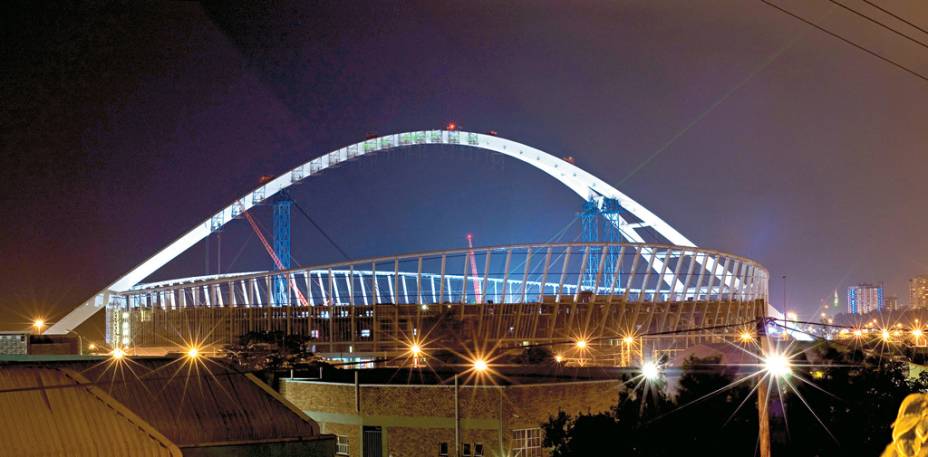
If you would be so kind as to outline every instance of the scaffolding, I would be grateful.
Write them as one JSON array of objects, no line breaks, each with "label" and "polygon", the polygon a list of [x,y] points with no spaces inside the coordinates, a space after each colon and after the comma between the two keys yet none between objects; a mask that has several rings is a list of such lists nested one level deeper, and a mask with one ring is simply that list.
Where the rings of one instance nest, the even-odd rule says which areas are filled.
[{"label": "scaffolding", "polygon": [[[280,270],[287,270],[291,268],[291,209],[293,202],[288,193],[282,192],[275,200],[273,206],[273,245],[275,254],[281,265],[274,265]],[[283,306],[289,304],[290,291],[288,278],[284,275],[277,275],[274,281],[274,298],[276,306]]]},{"label": "scaffolding", "polygon": [[[620,222],[621,206],[616,199],[599,196],[594,196],[585,201],[578,215],[581,223],[581,241],[588,243],[622,243],[622,238],[620,228]],[[591,287],[596,282],[595,273],[599,271],[599,264],[601,257],[601,251],[597,250],[589,256],[586,267],[585,285]],[[611,251],[607,251],[605,259],[605,264],[602,273],[610,277],[613,272],[618,253]]]}]

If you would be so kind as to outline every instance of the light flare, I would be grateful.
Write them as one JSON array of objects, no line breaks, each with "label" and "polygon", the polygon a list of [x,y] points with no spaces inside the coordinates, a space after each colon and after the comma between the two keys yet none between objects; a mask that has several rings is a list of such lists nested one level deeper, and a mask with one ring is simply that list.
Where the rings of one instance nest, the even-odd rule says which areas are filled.
[{"label": "light flare", "polygon": [[486,372],[489,368],[489,364],[486,360],[482,358],[477,358],[479,359],[474,360],[472,366],[473,370],[478,373],[482,373]]},{"label": "light flare", "polygon": [[788,376],[792,373],[791,363],[788,357],[782,353],[774,352],[770,352],[763,360],[764,369],[767,373],[776,378],[784,378]]},{"label": "light flare", "polygon": [[658,364],[652,361],[647,361],[642,364],[641,371],[642,375],[646,381],[657,381],[660,377],[660,368]]}]

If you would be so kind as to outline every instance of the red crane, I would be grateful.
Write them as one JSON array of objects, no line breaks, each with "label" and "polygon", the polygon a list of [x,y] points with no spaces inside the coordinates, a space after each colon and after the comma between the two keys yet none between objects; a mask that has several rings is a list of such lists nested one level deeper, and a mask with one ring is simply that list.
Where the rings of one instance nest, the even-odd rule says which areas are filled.
[{"label": "red crane", "polygon": [[[268,242],[257,224],[244,206],[239,202],[238,204],[242,214],[247,220],[251,227],[258,237],[264,247],[273,260],[275,265],[278,270],[283,270],[284,268],[282,263],[274,251],[272,247]],[[299,303],[303,306],[308,306],[307,301],[300,290],[297,286],[295,280],[292,276],[288,275],[289,276],[288,280],[297,297]]]}]

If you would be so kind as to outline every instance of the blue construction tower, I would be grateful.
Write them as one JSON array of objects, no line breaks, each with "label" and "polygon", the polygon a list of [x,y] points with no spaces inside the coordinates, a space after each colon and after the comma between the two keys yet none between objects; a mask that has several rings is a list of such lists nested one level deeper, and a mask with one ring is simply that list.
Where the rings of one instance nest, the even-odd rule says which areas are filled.
[{"label": "blue construction tower", "polygon": [[[280,263],[280,269],[285,270],[291,268],[291,209],[293,202],[289,195],[285,192],[281,192],[275,199],[273,205],[273,246],[275,254]],[[275,306],[283,306],[289,304],[290,293],[286,274],[275,277],[273,290],[274,302]]]},{"label": "blue construction tower", "polygon": [[[593,242],[620,243],[622,240],[620,228],[620,221],[621,207],[616,199],[599,196],[595,196],[584,202],[581,211],[577,214],[581,222],[581,238],[583,242]],[[599,263],[602,252],[600,248],[592,248],[585,268],[584,283],[589,288],[594,288],[599,267]],[[609,284],[614,273],[619,253],[614,249],[609,249],[602,272],[601,286]]]}]

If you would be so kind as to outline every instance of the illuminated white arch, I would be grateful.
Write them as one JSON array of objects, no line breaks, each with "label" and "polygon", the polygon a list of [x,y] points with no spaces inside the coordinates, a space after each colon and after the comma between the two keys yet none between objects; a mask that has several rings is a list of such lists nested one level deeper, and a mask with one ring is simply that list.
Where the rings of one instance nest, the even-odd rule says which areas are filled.
[{"label": "illuminated white arch", "polygon": [[[134,286],[219,228],[237,217],[242,211],[253,207],[292,185],[335,165],[376,152],[401,147],[429,144],[442,144],[468,146],[502,154],[524,162],[550,175],[585,199],[596,196],[617,199],[624,210],[636,217],[638,221],[631,224],[620,215],[620,229],[625,240],[636,243],[646,242],[638,230],[648,227],[664,238],[664,242],[683,247],[695,247],[694,243],[653,213],[614,187],[574,165],[556,156],[526,145],[497,136],[463,131],[430,130],[393,134],[370,139],[338,149],[303,164],[258,187],[213,215],[96,294],[49,328],[47,334],[64,334],[74,329],[108,304],[112,293],[124,291]],[[662,259],[656,259],[650,264],[661,271]],[[706,264],[705,267],[713,271],[719,266]],[[641,255],[657,255],[649,251]]]}]

